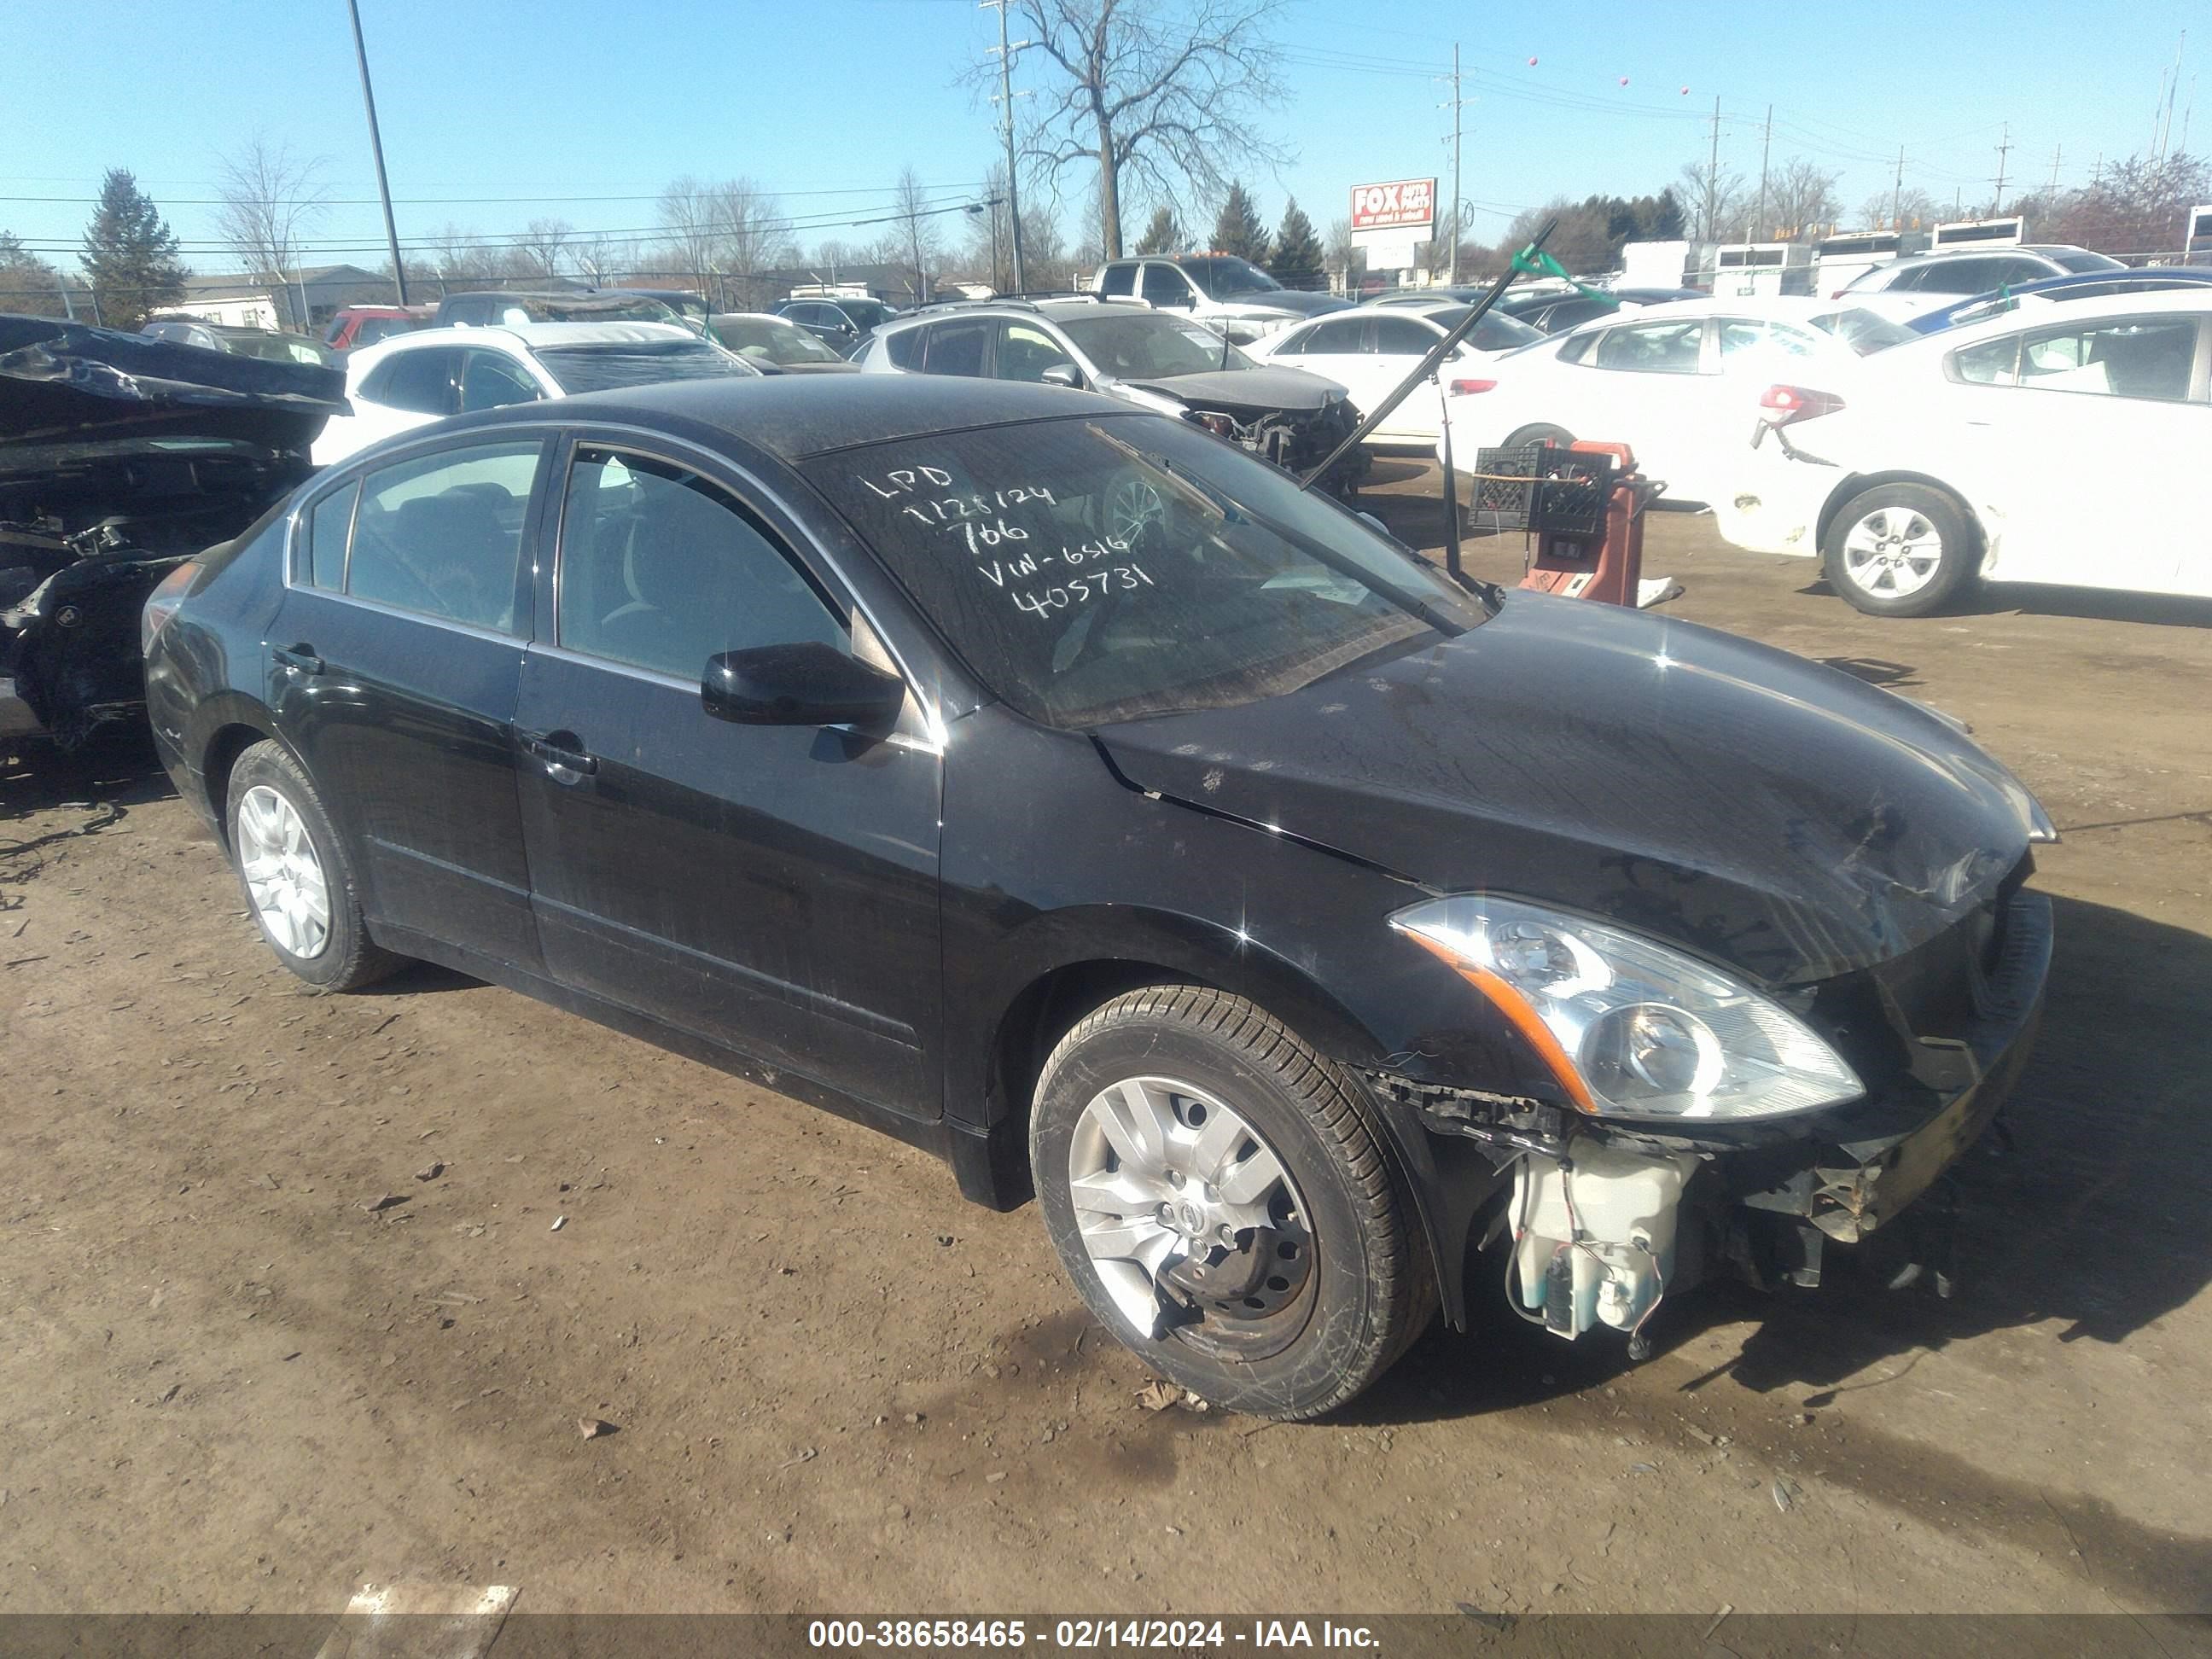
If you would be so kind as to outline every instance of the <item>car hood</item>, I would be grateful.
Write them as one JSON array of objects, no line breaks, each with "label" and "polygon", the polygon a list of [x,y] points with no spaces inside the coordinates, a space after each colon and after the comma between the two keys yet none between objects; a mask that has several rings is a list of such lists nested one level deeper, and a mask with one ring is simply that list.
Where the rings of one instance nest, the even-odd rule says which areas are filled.
[{"label": "car hood", "polygon": [[1097,728],[1092,734],[1113,768],[1132,786],[1357,858],[1435,891],[1495,890],[1601,917],[1698,951],[1772,985],[1800,984],[1884,961],[1934,937],[1995,893],[2025,854],[2032,801],[2011,775],[1934,713],[1826,666],[1715,630],[1592,602],[1510,593],[1497,615],[1459,637],[1335,673],[1283,697]]},{"label": "car hood", "polygon": [[1334,382],[1301,369],[1264,366],[1246,369],[1194,374],[1150,380],[1128,380],[1124,384],[1160,394],[1193,407],[1297,411],[1317,410],[1344,394],[1344,389]]},{"label": "car hood", "polygon": [[1350,302],[1327,294],[1298,290],[1253,289],[1215,295],[1216,304],[1251,312],[1275,312],[1310,317],[1351,308]]},{"label": "car hood", "polygon": [[248,442],[274,451],[305,451],[330,417],[348,413],[343,370],[270,361],[46,319],[0,315],[0,463],[12,449],[76,442],[184,437]]}]

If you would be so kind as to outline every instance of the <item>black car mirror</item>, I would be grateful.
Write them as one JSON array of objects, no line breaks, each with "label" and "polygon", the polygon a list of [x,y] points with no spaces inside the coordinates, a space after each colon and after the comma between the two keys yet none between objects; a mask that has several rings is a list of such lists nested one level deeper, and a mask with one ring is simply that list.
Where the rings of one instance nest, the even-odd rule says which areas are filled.
[{"label": "black car mirror", "polygon": [[885,727],[896,719],[906,700],[903,679],[819,641],[764,647],[719,653],[708,660],[702,680],[702,702],[708,714],[736,723],[769,726]]},{"label": "black car mirror", "polygon": [[1038,377],[1042,383],[1075,389],[1080,386],[1080,379],[1079,372],[1073,364],[1057,363],[1044,368]]}]

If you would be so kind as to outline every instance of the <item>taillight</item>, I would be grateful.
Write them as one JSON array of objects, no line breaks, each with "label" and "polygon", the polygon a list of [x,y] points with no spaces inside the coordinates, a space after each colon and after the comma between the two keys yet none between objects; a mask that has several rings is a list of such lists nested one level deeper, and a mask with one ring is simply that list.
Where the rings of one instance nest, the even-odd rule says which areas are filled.
[{"label": "taillight", "polygon": [[142,611],[141,635],[142,655],[148,652],[180,606],[202,568],[198,560],[187,560],[173,569],[151,592]]},{"label": "taillight", "polygon": [[1844,409],[1844,399],[1832,393],[1784,385],[1771,386],[1759,398],[1759,405],[1771,426],[1780,427],[1818,417]]},{"label": "taillight", "polygon": [[1498,382],[1491,379],[1455,379],[1449,383],[1451,395],[1469,395],[1485,392],[1495,388]]}]

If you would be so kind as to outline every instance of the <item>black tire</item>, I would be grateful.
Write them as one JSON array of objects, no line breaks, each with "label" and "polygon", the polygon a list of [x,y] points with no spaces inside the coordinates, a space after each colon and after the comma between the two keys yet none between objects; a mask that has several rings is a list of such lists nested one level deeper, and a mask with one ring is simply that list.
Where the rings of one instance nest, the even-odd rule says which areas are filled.
[{"label": "black tire", "polygon": [[1574,441],[1571,434],[1557,425],[1540,422],[1523,427],[1509,435],[1501,447],[1513,449],[1540,443],[1548,442],[1562,447],[1570,446]]},{"label": "black tire", "polygon": [[[1832,520],[1822,542],[1823,574],[1832,587],[1860,611],[1876,616],[1916,617],[1935,613],[1959,597],[1974,580],[1980,558],[1979,541],[1969,514],[1955,498],[1929,486],[1889,483],[1864,490],[1844,504]],[[1911,565],[1885,567],[1854,562],[1850,544],[1855,532],[1881,514],[1883,528],[1896,527],[1911,541],[1921,540],[1917,529],[1923,526],[1937,538],[1941,548],[1931,575],[1907,592],[1894,591],[1899,573],[1911,573]]]},{"label": "black tire", "polygon": [[[1088,1015],[1058,1043],[1042,1069],[1030,1126],[1031,1175],[1051,1239],[1086,1307],[1124,1344],[1172,1382],[1219,1407],[1282,1420],[1313,1418],[1344,1405],[1376,1381],[1428,1327],[1437,1307],[1431,1261],[1391,1158],[1336,1069],[1273,1018],[1240,997],[1187,985],[1158,985],[1126,994]],[[1070,1151],[1086,1109],[1103,1090],[1131,1078],[1158,1075],[1182,1079],[1231,1103],[1290,1176],[1305,1213],[1299,1219],[1310,1247],[1294,1301],[1263,1320],[1208,1312],[1155,1336],[1139,1328],[1116,1304],[1085,1248],[1070,1188]]]},{"label": "black tire", "polygon": [[[357,887],[343,845],[313,787],[298,762],[276,741],[264,738],[242,752],[233,769],[228,784],[224,822],[234,868],[238,872],[248,908],[269,946],[289,971],[316,991],[332,993],[354,990],[388,976],[407,960],[375,945],[369,938],[359,902]],[[246,878],[240,848],[240,811],[246,796],[257,788],[267,788],[283,798],[301,819],[324,878],[329,911],[326,937],[313,954],[299,954],[277,939],[259,912]]]}]

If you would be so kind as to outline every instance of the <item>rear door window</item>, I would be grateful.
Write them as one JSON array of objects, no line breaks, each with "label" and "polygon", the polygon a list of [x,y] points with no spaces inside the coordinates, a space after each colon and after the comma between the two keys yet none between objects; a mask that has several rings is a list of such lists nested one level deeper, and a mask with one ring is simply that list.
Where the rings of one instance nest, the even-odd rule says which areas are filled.
[{"label": "rear door window", "polygon": [[1599,368],[1635,372],[1690,374],[1698,372],[1704,319],[1692,319],[1626,325],[1606,331],[1600,337],[1594,362]]},{"label": "rear door window", "polygon": [[1380,355],[1419,358],[1436,346],[1440,337],[1413,318],[1382,316],[1374,319],[1374,350]]},{"label": "rear door window", "polygon": [[359,488],[357,480],[324,497],[312,507],[308,519],[309,578],[315,587],[333,592],[343,589],[348,545]]},{"label": "rear door window", "polygon": [[1996,288],[2004,278],[2002,273],[2006,262],[1992,258],[1975,258],[1937,263],[1928,267],[1921,273],[1922,281],[1917,285],[1921,291],[1965,295],[1978,295]]},{"label": "rear door window", "polygon": [[1332,319],[1314,325],[1308,336],[1304,349],[1310,355],[1354,355],[1363,353],[1368,319],[1346,317]]},{"label": "rear door window", "polygon": [[2089,326],[2044,328],[2022,336],[2018,383],[2024,387],[2176,402],[2188,398],[2198,332],[2197,317],[2166,315],[2112,320]]},{"label": "rear door window", "polygon": [[1099,290],[1103,295],[1127,297],[1134,292],[1135,267],[1131,264],[1117,263],[1106,267],[1102,277]]},{"label": "rear door window", "polygon": [[1182,274],[1173,266],[1158,263],[1150,263],[1143,267],[1141,297],[1153,306],[1188,309],[1194,303],[1191,286]]},{"label": "rear door window", "polygon": [[525,519],[541,452],[540,442],[532,440],[450,449],[371,472],[363,478],[343,590],[348,594],[437,619],[500,632],[515,632],[519,555]]},{"label": "rear door window", "polygon": [[921,367],[921,349],[927,329],[906,328],[884,336],[884,350],[893,367],[907,370],[919,370]]},{"label": "rear door window", "polygon": [[927,331],[929,337],[923,364],[927,373],[976,377],[983,375],[986,344],[993,326],[990,319],[965,319],[934,324]]}]

